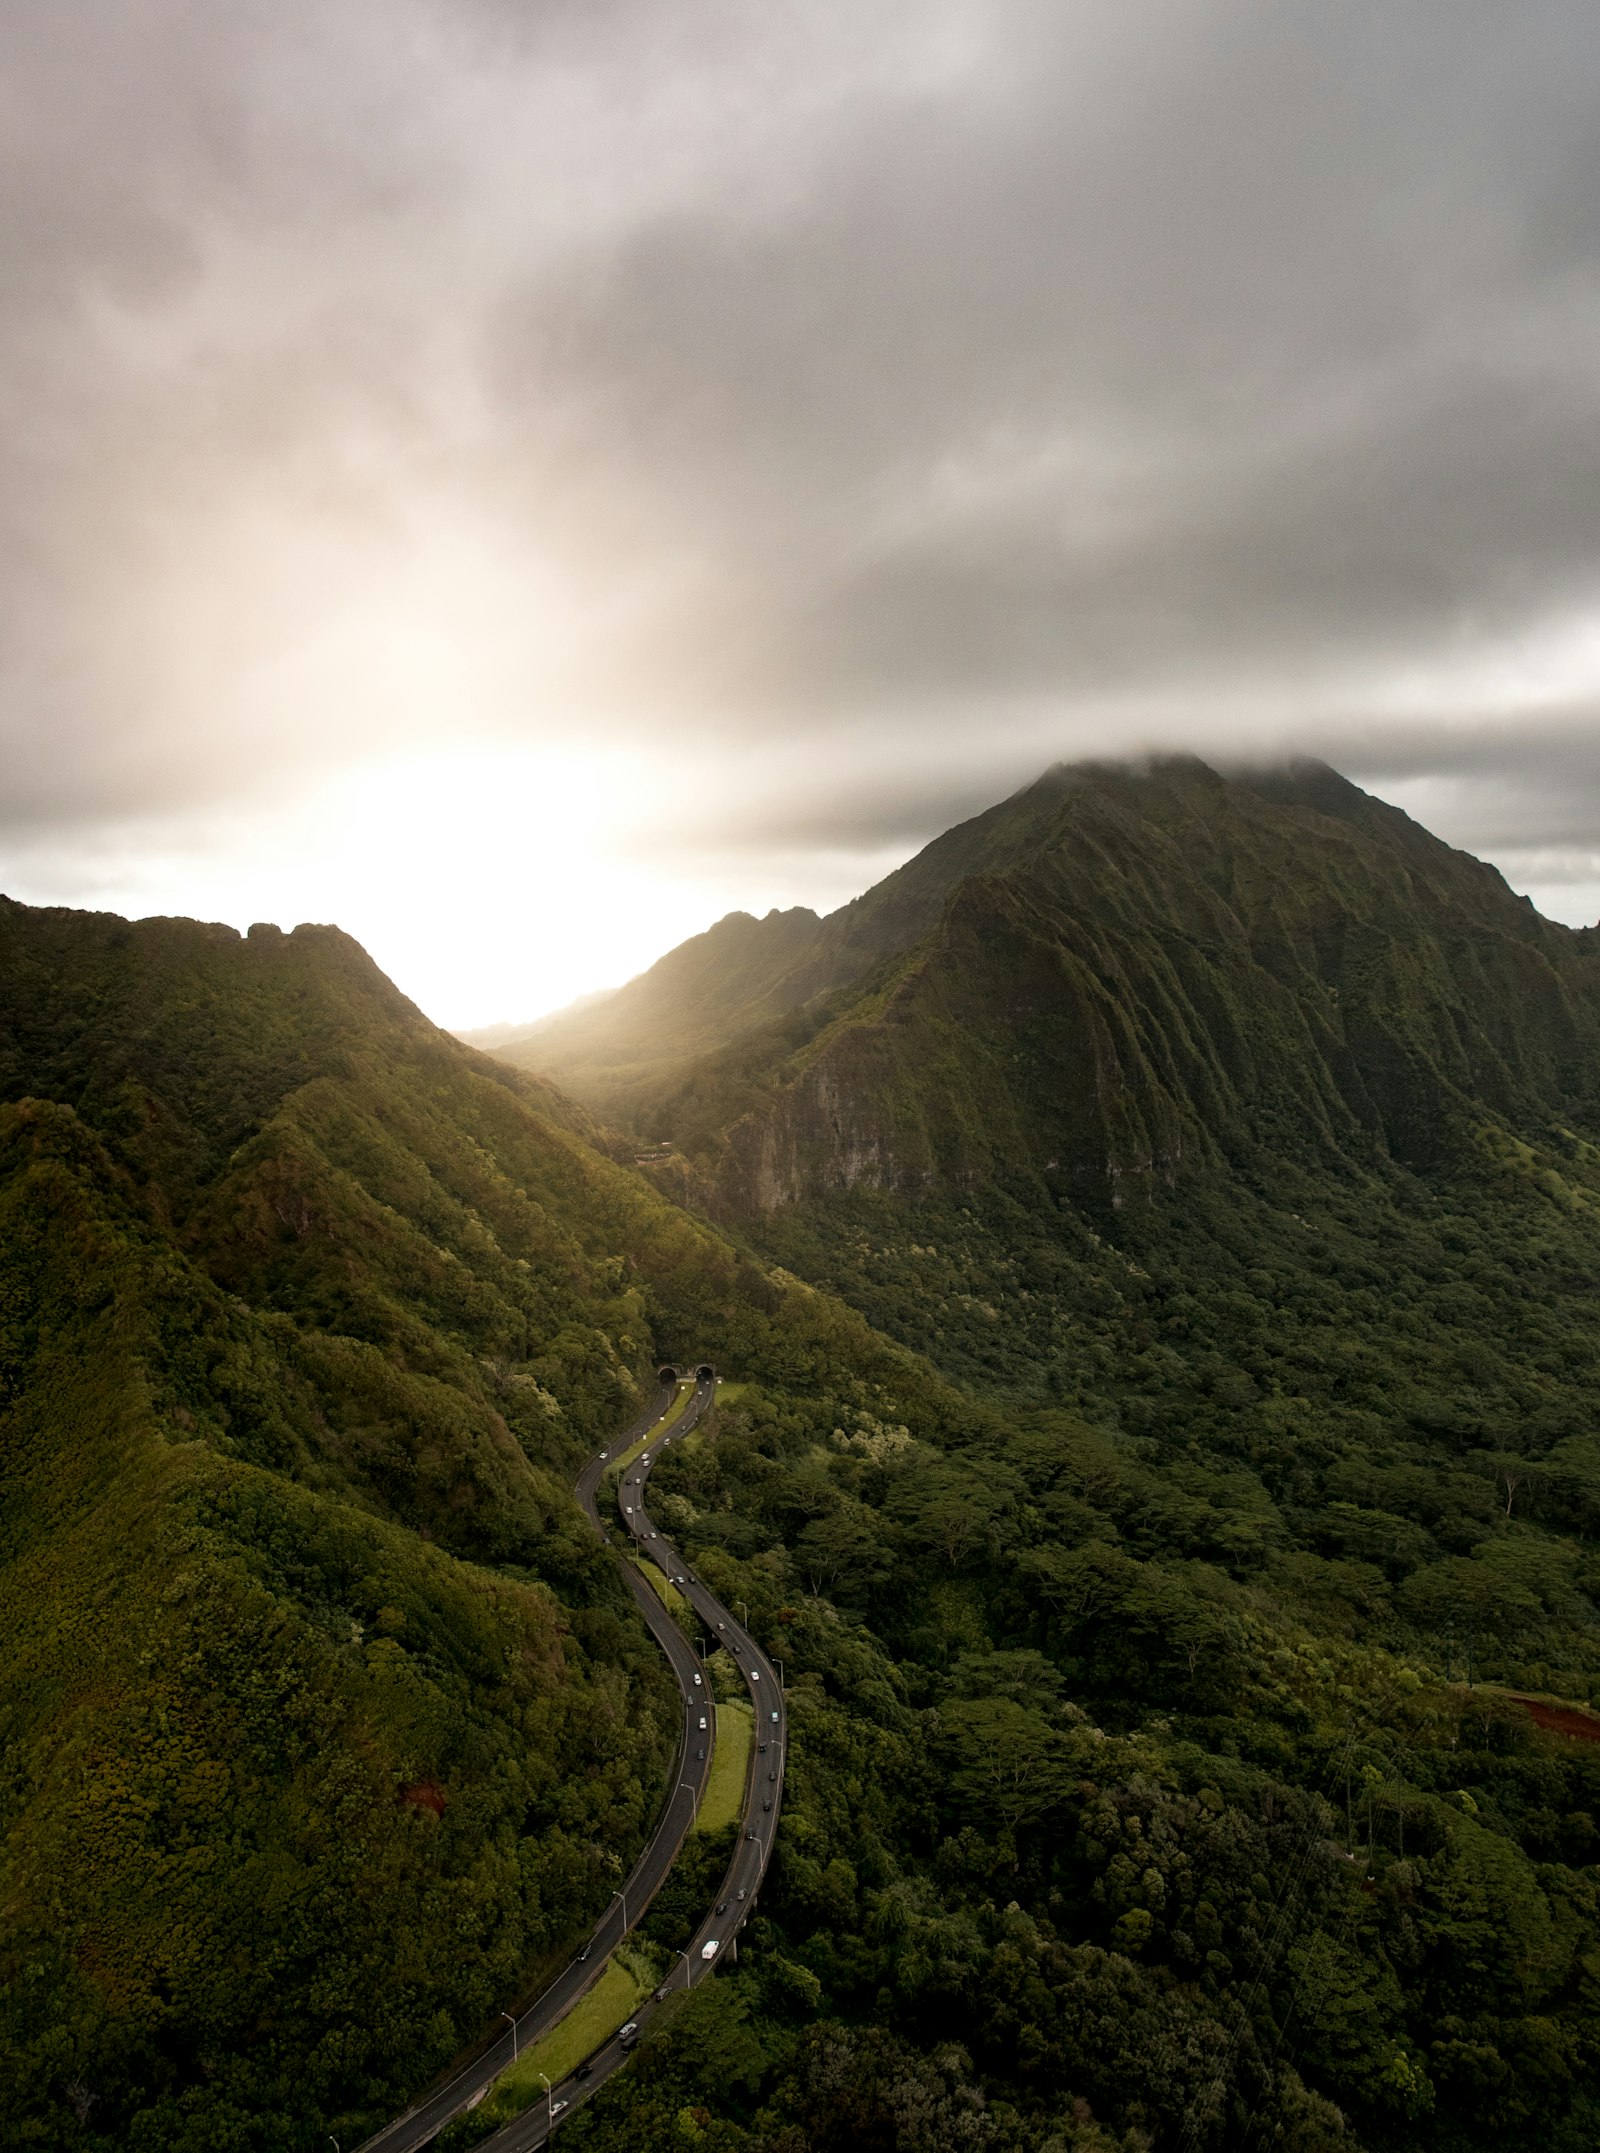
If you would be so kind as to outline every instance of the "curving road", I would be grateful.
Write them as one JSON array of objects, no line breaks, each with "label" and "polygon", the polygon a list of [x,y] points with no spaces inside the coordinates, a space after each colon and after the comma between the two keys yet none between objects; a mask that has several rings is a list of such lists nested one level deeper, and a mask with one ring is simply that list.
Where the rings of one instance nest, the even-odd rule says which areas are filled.
[{"label": "curving road", "polygon": [[[707,1637],[729,1646],[756,1706],[757,1742],[734,1859],[712,1910],[662,1987],[635,2012],[627,2045],[615,2034],[572,2077],[484,2143],[483,2153],[527,2153],[624,2062],[638,2036],[674,1989],[689,1987],[713,1971],[750,1911],[766,1869],[781,1806],[787,1723],[780,1682],[754,1641],[702,1584],[649,1518],[644,1501],[651,1470],[666,1448],[694,1428],[715,1398],[715,1378],[703,1367],[686,1408],[661,1439],[630,1466],[617,1489],[619,1518],[640,1552],[666,1571],[706,1624]],[[673,1667],[683,1698],[683,1722],[671,1793],[648,1846],[579,1954],[511,2024],[405,2113],[364,2142],[358,2153],[414,2153],[431,2142],[447,2122],[480,2099],[496,2076],[520,2053],[562,2019],[602,1971],[610,1954],[644,1915],[688,1835],[711,1771],[715,1717],[699,1658],[661,1599],[631,1561],[618,1563],[646,1623]],[[672,1379],[632,1427],[588,1462],[577,1482],[577,1498],[597,1531],[604,1531],[597,1499],[610,1462],[639,1444],[671,1412],[678,1390]]]},{"label": "curving road", "polygon": [[[688,1433],[714,1397],[714,1378],[702,1369],[690,1408],[623,1475],[616,1491],[620,1520],[639,1551],[670,1578],[701,1618],[708,1639],[725,1646],[740,1669],[755,1708],[756,1738],[735,1851],[715,1902],[664,1983],[633,2012],[625,2045],[620,2028],[580,2066],[580,2072],[553,2086],[545,2098],[484,2142],[478,2153],[530,2153],[626,2061],[632,2047],[673,1993],[700,1983],[736,1945],[737,1934],[752,1910],[769,1862],[781,1808],[787,1745],[787,1715],[781,1685],[770,1662],[746,1630],[703,1584],[649,1516],[645,1500],[650,1474],[668,1447]],[[593,1499],[601,1474],[592,1461],[578,1487],[590,1515],[597,1518]],[[708,1684],[693,1688],[693,1697],[706,1697]]]}]

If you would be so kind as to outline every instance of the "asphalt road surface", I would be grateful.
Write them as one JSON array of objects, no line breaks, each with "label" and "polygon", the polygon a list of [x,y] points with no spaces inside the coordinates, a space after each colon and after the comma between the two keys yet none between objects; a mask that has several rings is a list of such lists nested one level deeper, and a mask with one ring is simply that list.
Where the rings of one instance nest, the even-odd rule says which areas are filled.
[{"label": "asphalt road surface", "polygon": [[[626,1471],[616,1491],[621,1520],[639,1551],[670,1578],[701,1618],[708,1646],[724,1645],[742,1672],[755,1709],[756,1742],[732,1861],[714,1902],[665,1982],[635,2010],[628,2024],[634,2032],[625,2046],[619,2029],[587,2059],[580,2072],[551,2087],[547,2096],[484,2142],[478,2153],[530,2153],[626,2061],[632,2047],[673,1994],[708,1977],[736,1945],[737,1934],[752,1910],[769,1862],[780,1812],[787,1746],[787,1710],[776,1671],[746,1630],[703,1584],[649,1516],[645,1501],[650,1473],[667,1448],[686,1434],[710,1401],[712,1385],[698,1385],[690,1409]],[[705,1698],[709,1681],[693,1693]]]},{"label": "asphalt road surface", "polygon": [[[733,1946],[766,1872],[781,1805],[788,1722],[779,1681],[759,1647],[698,1579],[649,1517],[645,1503],[650,1472],[665,1449],[695,1426],[714,1400],[714,1378],[705,1370],[681,1416],[626,1472],[617,1489],[618,1518],[640,1552],[670,1576],[700,1617],[708,1644],[725,1644],[741,1669],[755,1706],[756,1745],[734,1857],[715,1903],[662,1987],[634,2012],[627,2044],[614,2033],[571,2078],[553,2087],[547,2097],[483,2143],[483,2153],[521,2153],[538,2146],[621,2065],[671,1993],[705,1979]],[[643,1916],[683,1845],[709,1777],[714,1749],[714,1712],[698,1654],[636,1566],[619,1564],[640,1612],[673,1666],[683,1697],[683,1723],[673,1788],[648,1846],[579,1954],[532,2004],[410,2109],[365,2142],[358,2153],[411,2153],[429,2144],[450,2119],[477,2102],[504,2067],[558,2022],[602,1972],[609,1955]],[[603,1530],[597,1497],[607,1468],[667,1417],[677,1397],[677,1384],[668,1384],[639,1420],[587,1464],[577,1483],[577,1498],[597,1530]],[[703,1734],[698,1724],[702,1714],[712,1723]]]}]

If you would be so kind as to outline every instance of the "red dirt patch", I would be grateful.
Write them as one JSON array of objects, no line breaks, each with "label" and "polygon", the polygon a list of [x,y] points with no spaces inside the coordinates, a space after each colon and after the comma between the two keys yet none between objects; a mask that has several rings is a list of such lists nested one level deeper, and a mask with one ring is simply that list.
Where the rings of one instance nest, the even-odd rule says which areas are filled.
[{"label": "red dirt patch", "polygon": [[1578,1707],[1552,1704],[1538,1699],[1513,1694],[1514,1701],[1520,1703],[1541,1729],[1579,1740],[1600,1742],[1600,1718]]},{"label": "red dirt patch", "polygon": [[[402,1789],[402,1799],[410,1805],[438,1817],[444,1813],[448,1798],[444,1790],[434,1782],[420,1782]],[[1600,1739],[1600,1728],[1596,1736]]]}]

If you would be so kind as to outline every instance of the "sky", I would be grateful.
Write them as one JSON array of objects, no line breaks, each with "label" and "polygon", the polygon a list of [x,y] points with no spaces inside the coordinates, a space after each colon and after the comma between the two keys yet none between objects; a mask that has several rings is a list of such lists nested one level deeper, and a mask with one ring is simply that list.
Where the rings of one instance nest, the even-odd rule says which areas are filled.
[{"label": "sky", "polygon": [[346,926],[432,1017],[456,1027],[527,1017],[628,976],[728,909],[843,902],[938,832],[1065,758],[1176,748],[1227,757],[1316,753],[1498,866],[1552,918],[1600,919],[1600,12],[1591,0],[1087,0],[269,0],[5,0],[0,29],[0,888],[27,902]]}]

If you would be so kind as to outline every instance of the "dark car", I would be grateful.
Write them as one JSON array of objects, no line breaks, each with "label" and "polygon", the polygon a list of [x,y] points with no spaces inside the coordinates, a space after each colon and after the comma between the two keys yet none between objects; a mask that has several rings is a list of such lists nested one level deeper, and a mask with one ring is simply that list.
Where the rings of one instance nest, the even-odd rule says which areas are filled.
[{"label": "dark car", "polygon": [[776,1767],[769,1770],[768,1776],[769,1782],[776,1782],[779,1776]]},{"label": "dark car", "polygon": [[696,1753],[697,1759],[703,1761],[706,1755],[705,1747],[699,1747]]},{"label": "dark car", "polygon": [[757,1838],[757,1832],[752,1828],[747,1828],[745,1832],[744,1836],[747,1841],[755,1841]]},{"label": "dark car", "polygon": [[578,1955],[579,1961],[583,1962],[587,1960],[591,1954],[592,1948],[592,1943],[586,1943]]},{"label": "dark car", "polygon": [[771,1796],[764,1798],[763,1805],[764,1811],[771,1811],[773,1804]]},{"label": "dark car", "polygon": [[758,1745],[758,1749],[760,1753],[765,1754],[768,1748],[768,1741],[762,1740]]},{"label": "dark car", "polygon": [[717,1903],[715,1910],[716,1914],[720,1916],[726,1912],[728,1903],[726,1899]]},{"label": "dark car", "polygon": [[585,2080],[592,2074],[593,2066],[591,2062],[586,2061],[579,2065],[574,2075],[577,2080]]}]

